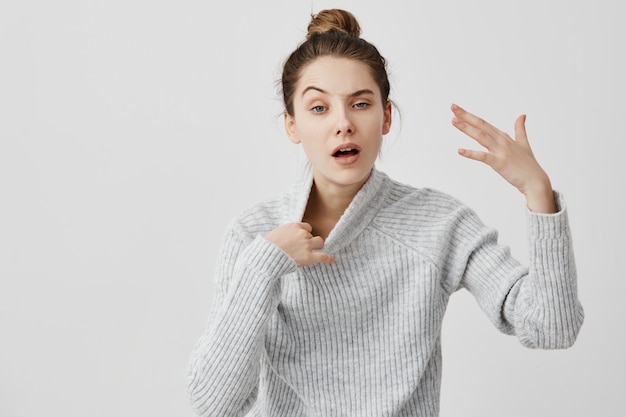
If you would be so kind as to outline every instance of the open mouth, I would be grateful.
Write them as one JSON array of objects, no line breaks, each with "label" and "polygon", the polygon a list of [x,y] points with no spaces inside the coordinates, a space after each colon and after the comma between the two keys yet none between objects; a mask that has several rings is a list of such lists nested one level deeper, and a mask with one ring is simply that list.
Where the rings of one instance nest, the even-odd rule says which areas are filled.
[{"label": "open mouth", "polygon": [[342,148],[336,151],[333,155],[333,157],[343,157],[357,155],[359,152],[359,150],[355,148],[347,147],[346,148]]},{"label": "open mouth", "polygon": [[361,154],[361,150],[360,146],[354,143],[343,143],[336,147],[333,151],[332,156],[335,162],[341,165],[350,166],[355,163],[360,159]]}]

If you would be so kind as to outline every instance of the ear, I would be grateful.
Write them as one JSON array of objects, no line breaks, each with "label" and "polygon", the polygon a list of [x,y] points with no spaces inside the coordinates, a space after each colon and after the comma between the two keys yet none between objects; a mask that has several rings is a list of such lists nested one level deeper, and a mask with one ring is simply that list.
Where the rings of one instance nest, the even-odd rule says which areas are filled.
[{"label": "ear", "polygon": [[384,116],[382,128],[382,134],[384,135],[388,134],[391,128],[392,118],[392,106],[391,101],[388,100],[385,106],[384,111]]},{"label": "ear", "polygon": [[284,113],[284,123],[286,132],[288,136],[292,143],[297,144],[301,143],[300,142],[300,141],[297,137],[296,133],[295,120],[293,116],[291,115],[286,111]]}]

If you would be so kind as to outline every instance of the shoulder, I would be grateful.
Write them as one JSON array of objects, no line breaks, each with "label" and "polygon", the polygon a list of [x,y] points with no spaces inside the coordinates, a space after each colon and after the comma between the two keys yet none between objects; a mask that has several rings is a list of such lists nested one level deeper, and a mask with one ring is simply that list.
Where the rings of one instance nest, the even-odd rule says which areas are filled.
[{"label": "shoulder", "polygon": [[281,217],[281,208],[286,195],[282,194],[260,202],[244,210],[233,218],[228,225],[227,229],[233,233],[239,235],[243,238],[253,239],[257,235],[266,233],[280,225]]},{"label": "shoulder", "polygon": [[403,219],[422,215],[427,217],[429,221],[436,219],[449,217],[452,214],[460,210],[464,211],[470,209],[458,199],[442,191],[427,187],[423,188],[419,188],[390,179],[388,183],[389,185],[389,191],[386,203],[382,210],[383,217],[391,216]]},{"label": "shoulder", "polygon": [[384,205],[374,219],[373,226],[388,236],[415,247],[424,245],[429,246],[437,242],[437,247],[452,236],[460,233],[468,236],[477,235],[484,226],[474,211],[458,199],[442,191],[431,188],[419,188],[390,179],[388,183],[389,191]]},{"label": "shoulder", "polygon": [[242,237],[252,239],[260,234],[265,234],[279,226],[289,221],[294,207],[297,203],[298,195],[304,186],[302,182],[297,182],[280,194],[270,197],[255,204],[247,208],[234,217],[229,224],[228,229]]}]

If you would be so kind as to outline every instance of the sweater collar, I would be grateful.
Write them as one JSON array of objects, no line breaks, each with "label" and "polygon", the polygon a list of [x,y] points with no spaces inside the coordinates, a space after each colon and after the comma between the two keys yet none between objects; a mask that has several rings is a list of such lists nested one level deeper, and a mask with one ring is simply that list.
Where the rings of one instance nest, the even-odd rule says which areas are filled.
[{"label": "sweater collar", "polygon": [[[387,175],[373,168],[369,178],[356,195],[329,235],[325,242],[324,251],[331,253],[342,249],[350,243],[367,227],[386,199],[389,191],[387,184],[390,180]],[[304,215],[312,187],[313,181],[312,169],[309,169],[302,181],[295,188],[290,205],[290,210],[288,222],[301,222]]]}]

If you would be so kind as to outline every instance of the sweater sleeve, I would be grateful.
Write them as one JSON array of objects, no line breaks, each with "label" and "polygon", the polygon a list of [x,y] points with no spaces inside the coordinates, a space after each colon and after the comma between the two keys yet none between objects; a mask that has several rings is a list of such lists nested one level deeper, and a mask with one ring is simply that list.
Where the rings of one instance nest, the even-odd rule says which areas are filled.
[{"label": "sweater sleeve", "polygon": [[555,192],[559,210],[556,214],[543,214],[528,212],[527,217],[529,233],[529,267],[522,266],[510,256],[508,248],[497,244],[497,233],[482,226],[478,226],[464,272],[461,284],[473,294],[481,307],[500,330],[508,334],[515,334],[523,345],[531,348],[554,349],[571,347],[575,341],[584,319],[584,313],[577,294],[577,277],[566,207],[561,195]]},{"label": "sweater sleeve", "polygon": [[280,290],[280,277],[296,269],[296,264],[288,255],[275,245],[260,236],[251,240],[242,238],[232,227],[224,238],[216,270],[217,292],[206,330],[194,347],[189,362],[187,375],[190,403],[199,416],[243,416],[253,406],[257,394],[260,364],[265,332],[269,321],[279,302]]}]

